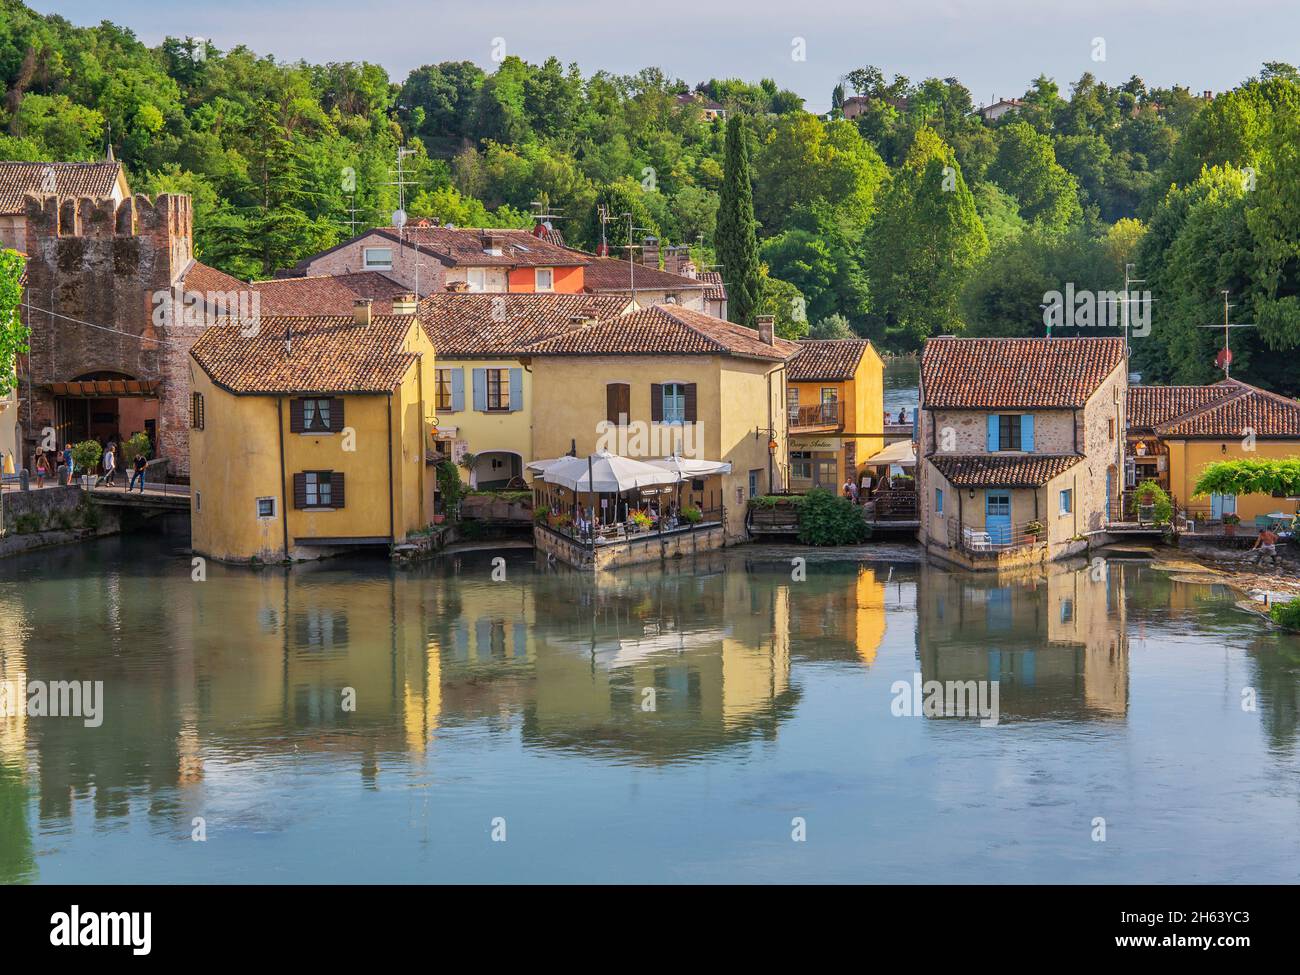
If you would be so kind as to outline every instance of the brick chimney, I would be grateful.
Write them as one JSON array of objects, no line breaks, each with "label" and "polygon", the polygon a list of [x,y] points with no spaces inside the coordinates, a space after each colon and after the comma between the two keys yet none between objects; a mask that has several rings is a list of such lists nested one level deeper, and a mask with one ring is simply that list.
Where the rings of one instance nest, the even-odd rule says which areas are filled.
[{"label": "brick chimney", "polygon": [[642,262],[644,266],[659,269],[659,264],[660,249],[658,239],[654,237],[646,237],[643,239],[642,254]]},{"label": "brick chimney", "polygon": [[370,326],[372,319],[372,299],[366,298],[357,298],[354,302],[353,316],[354,322],[357,326],[366,327]]},{"label": "brick chimney", "polygon": [[483,230],[481,233],[481,241],[484,252],[492,254],[500,254],[503,241],[501,235],[489,230]]},{"label": "brick chimney", "polygon": [[664,268],[667,272],[684,276],[686,272],[686,266],[689,262],[689,248],[685,245],[666,247],[664,254]]},{"label": "brick chimney", "polygon": [[759,315],[757,318],[757,327],[760,340],[765,343],[771,345],[775,345],[774,336],[774,316],[770,315]]},{"label": "brick chimney", "polygon": [[392,303],[392,313],[395,315],[413,315],[416,313],[418,301],[417,295],[413,293],[405,293],[394,296]]}]

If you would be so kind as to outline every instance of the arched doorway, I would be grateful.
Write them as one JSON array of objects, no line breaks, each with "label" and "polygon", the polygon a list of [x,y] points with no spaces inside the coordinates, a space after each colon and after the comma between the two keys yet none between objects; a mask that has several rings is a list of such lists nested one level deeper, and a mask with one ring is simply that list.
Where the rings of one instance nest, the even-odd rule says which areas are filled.
[{"label": "arched doorway", "polygon": [[145,432],[156,446],[159,411],[158,382],[138,380],[127,374],[110,371],[98,371],[79,375],[72,381],[51,384],[50,391],[54,397],[54,438],[59,445],[93,439],[102,444],[117,443],[139,432]]},{"label": "arched doorway", "polygon": [[470,472],[470,481],[471,487],[484,490],[497,490],[507,488],[511,482],[522,478],[522,458],[520,454],[510,451],[484,451],[476,454],[475,460]]}]

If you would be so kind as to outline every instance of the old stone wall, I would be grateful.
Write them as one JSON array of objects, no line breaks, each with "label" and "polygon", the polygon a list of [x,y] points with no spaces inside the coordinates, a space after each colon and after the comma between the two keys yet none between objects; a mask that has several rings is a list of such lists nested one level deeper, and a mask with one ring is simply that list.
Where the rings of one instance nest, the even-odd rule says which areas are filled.
[{"label": "old stone wall", "polygon": [[28,256],[24,316],[32,334],[21,385],[24,401],[21,421],[27,438],[23,457],[30,458],[45,428],[56,426],[55,402],[47,384],[75,380],[88,374],[109,372],[160,385],[156,455],[170,459],[173,472],[188,472],[188,351],[202,330],[201,324],[187,325],[155,314],[158,295],[168,292],[192,263],[192,208],[189,196],[164,194],[153,201],[141,196],[121,201],[28,196],[26,203],[26,251]]}]

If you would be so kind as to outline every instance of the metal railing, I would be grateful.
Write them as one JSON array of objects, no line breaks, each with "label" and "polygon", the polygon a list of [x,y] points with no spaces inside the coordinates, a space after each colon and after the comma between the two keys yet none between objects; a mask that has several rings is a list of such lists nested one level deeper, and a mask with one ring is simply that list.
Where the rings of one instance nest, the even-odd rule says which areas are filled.
[{"label": "metal railing", "polygon": [[799,407],[790,407],[788,411],[790,429],[843,426],[844,420],[844,404],[840,402],[828,402]]},{"label": "metal railing", "polygon": [[537,520],[534,525],[593,549],[598,545],[622,542],[647,542],[677,534],[687,534],[725,524],[726,510],[724,505],[716,508],[700,509],[701,518],[693,523],[678,515],[666,515],[655,520],[646,528],[632,519],[620,522],[590,525],[574,522],[571,515],[563,513],[548,520]]},{"label": "metal railing", "polygon": [[[948,540],[950,545],[973,555],[991,555],[1022,548],[1032,547],[1046,542],[1046,528],[1039,522],[1030,522],[1001,526],[997,525],[978,528],[970,526],[958,527],[955,519],[948,519]],[[1031,526],[1037,526],[1037,531],[1031,531]]]}]

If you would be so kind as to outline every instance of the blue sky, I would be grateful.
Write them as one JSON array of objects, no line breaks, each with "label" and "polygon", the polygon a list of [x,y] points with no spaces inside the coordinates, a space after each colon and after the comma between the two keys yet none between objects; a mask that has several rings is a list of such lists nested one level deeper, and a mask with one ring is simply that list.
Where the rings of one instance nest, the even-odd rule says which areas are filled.
[{"label": "blue sky", "polygon": [[[979,102],[1022,92],[1040,72],[1056,78],[1063,88],[1085,71],[1116,84],[1137,73],[1150,85],[1186,84],[1195,91],[1233,88],[1267,60],[1300,61],[1300,5],[1293,0],[1177,0],[1102,0],[1064,5],[1052,0],[727,0],[625,0],[448,2],[444,0],[227,0],[178,4],[171,0],[27,0],[36,10],[58,13],[83,26],[107,18],[132,29],[150,45],[168,35],[208,37],[221,49],[241,43],[284,60],[366,60],[382,64],[399,82],[413,66],[445,60],[471,59],[490,69],[493,38],[504,38],[506,51],[537,63],[553,53],[566,63],[577,60],[585,75],[601,67],[622,74],[653,64],[692,84],[713,77],[771,78],[806,97],[810,110],[825,110],[833,84],[846,70],[868,63],[913,78],[957,76]],[[805,39],[807,60],[791,58],[795,38]],[[1105,61],[1093,60],[1094,38],[1105,39]]]}]

